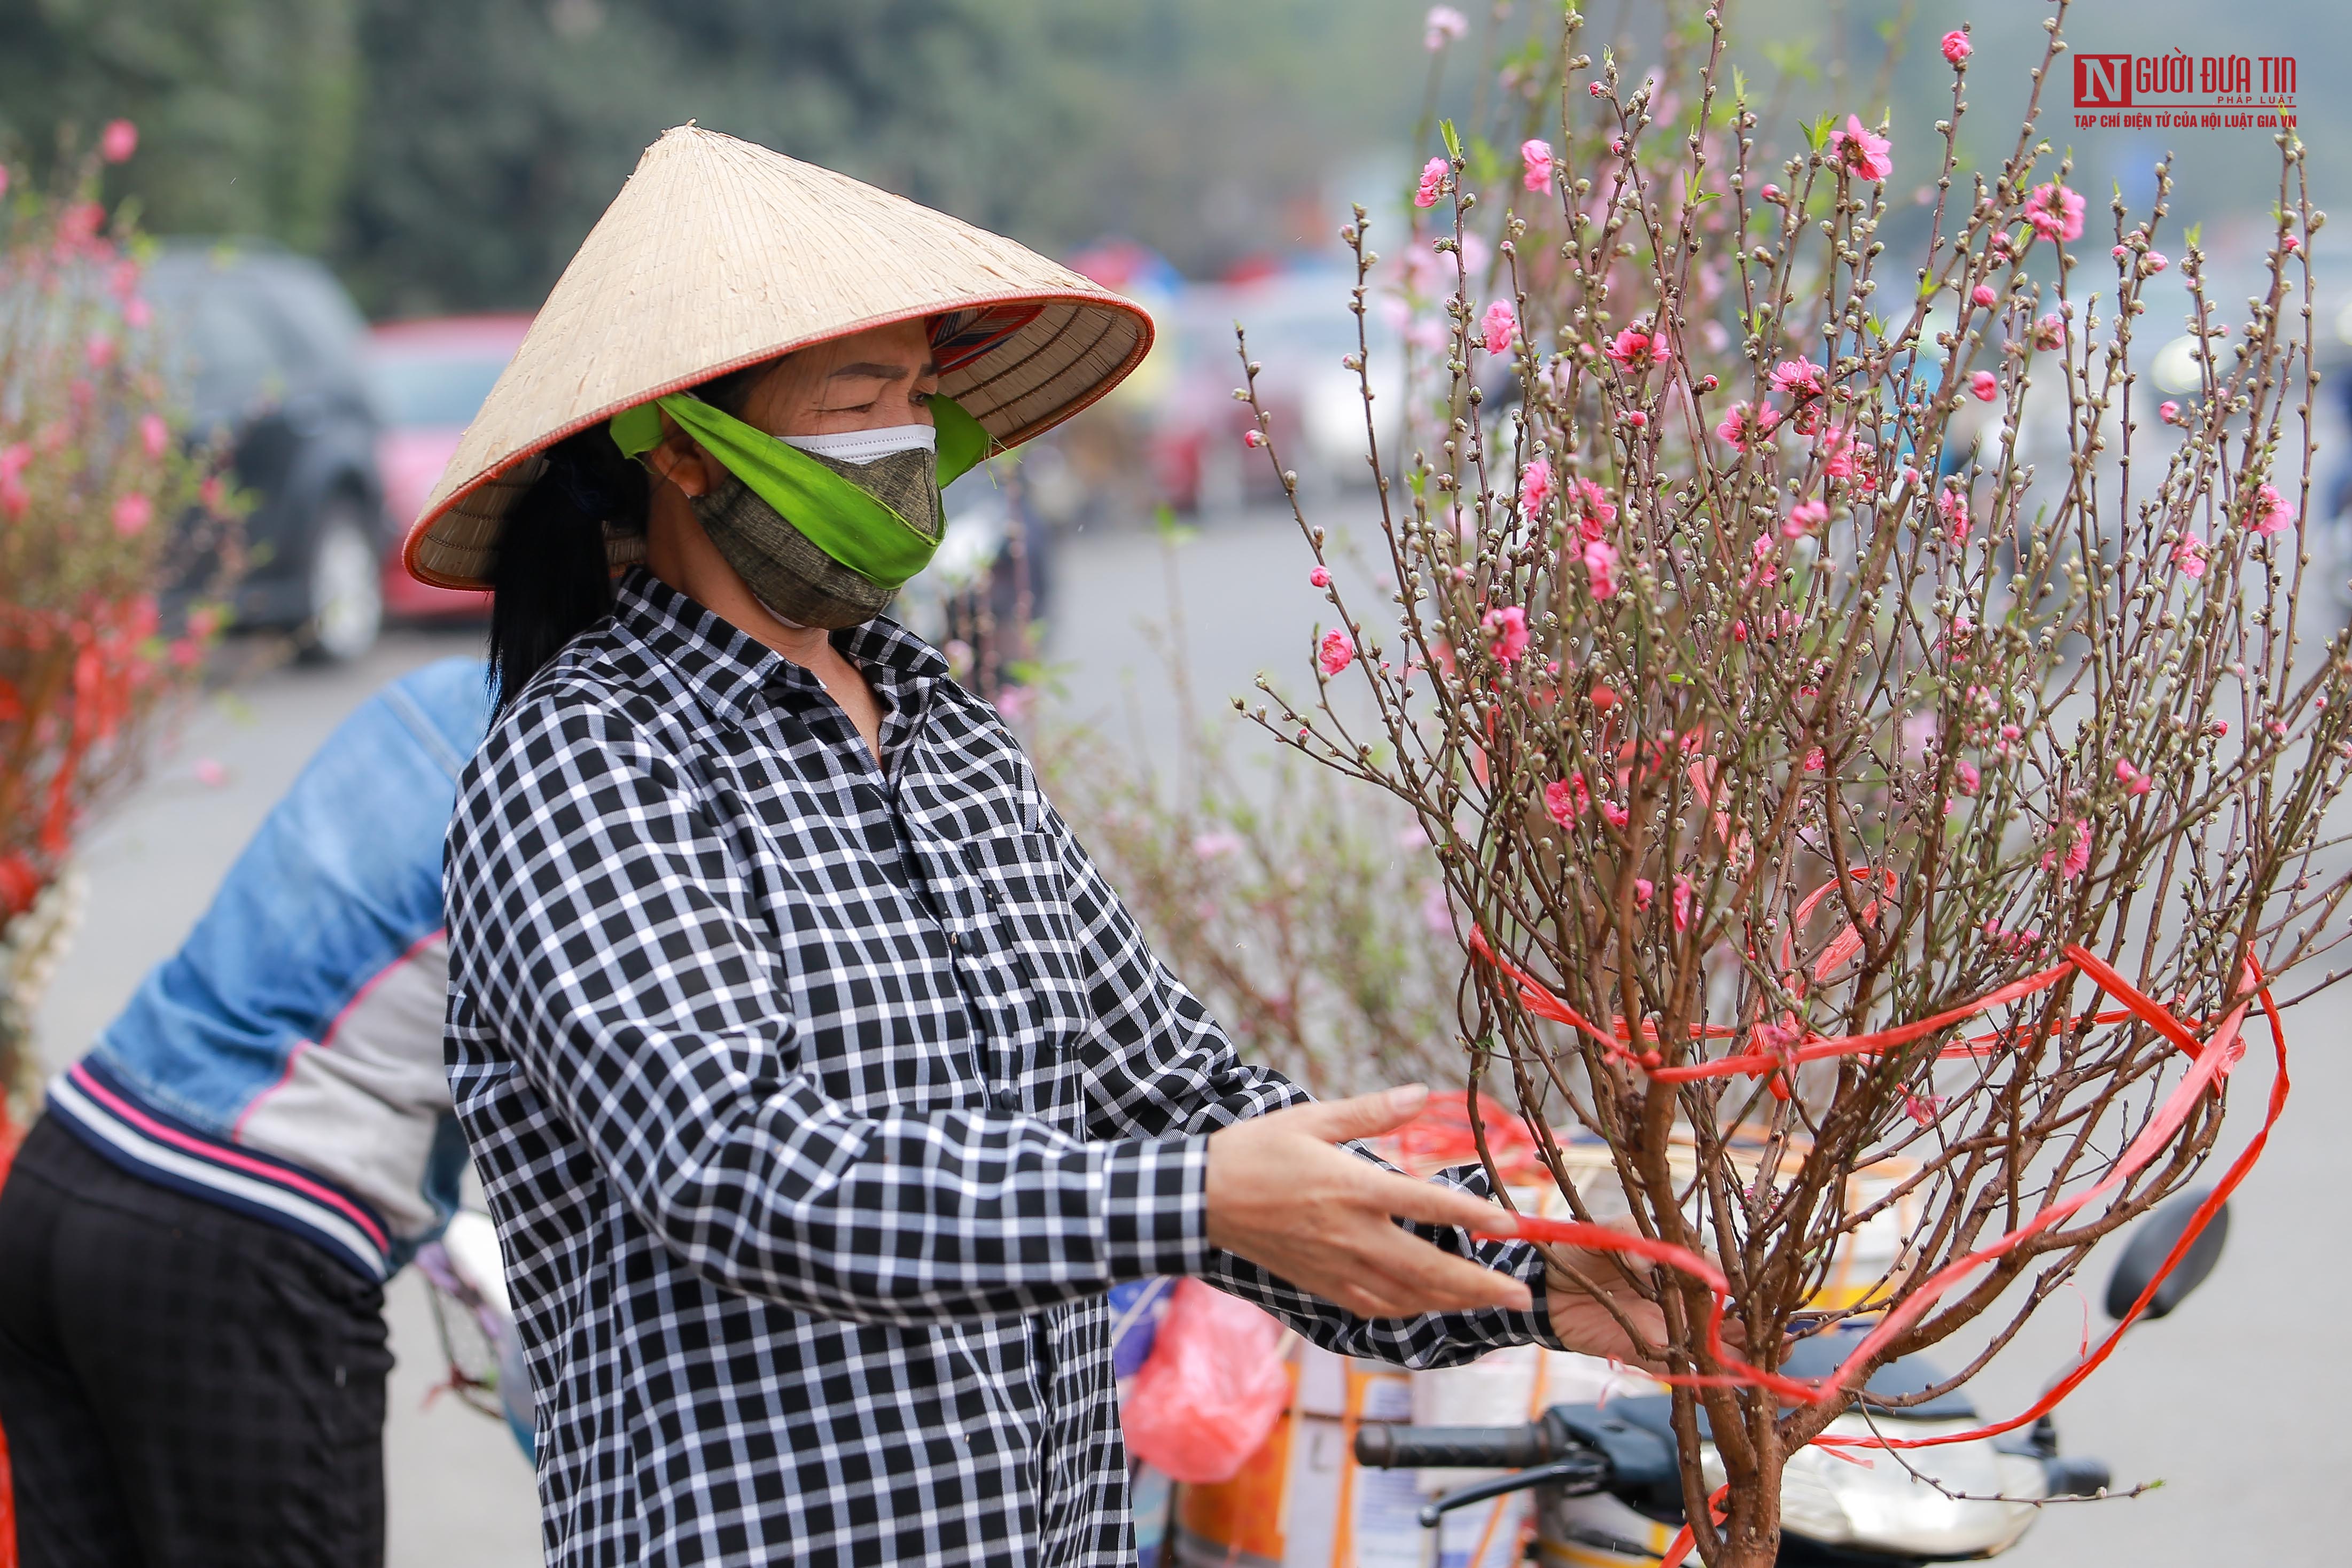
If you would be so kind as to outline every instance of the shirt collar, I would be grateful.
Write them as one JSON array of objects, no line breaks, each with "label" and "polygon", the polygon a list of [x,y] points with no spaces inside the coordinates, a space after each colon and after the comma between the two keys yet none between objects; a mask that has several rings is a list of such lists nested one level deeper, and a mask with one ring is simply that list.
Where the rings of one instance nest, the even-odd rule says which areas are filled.
[{"label": "shirt collar", "polygon": [[[752,712],[770,688],[780,685],[823,689],[815,676],[639,566],[627,570],[614,586],[615,622],[637,635],[713,716],[741,721]],[[860,666],[888,710],[909,716],[921,712],[931,684],[950,674],[945,659],[927,643],[884,615],[831,633],[834,647]]]}]

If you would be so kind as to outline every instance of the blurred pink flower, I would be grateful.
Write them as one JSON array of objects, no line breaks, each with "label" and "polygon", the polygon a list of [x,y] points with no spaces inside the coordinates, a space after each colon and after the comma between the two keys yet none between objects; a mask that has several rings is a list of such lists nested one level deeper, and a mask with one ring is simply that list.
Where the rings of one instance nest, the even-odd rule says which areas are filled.
[{"label": "blurred pink flower", "polygon": [[1638,371],[1653,364],[1664,364],[1672,353],[1664,334],[1654,334],[1643,329],[1629,327],[1620,331],[1602,351],[1609,360],[1623,368]]},{"label": "blurred pink flower", "polygon": [[1750,405],[1746,400],[1733,402],[1716,429],[1716,434],[1739,452],[1746,453],[1753,444],[1768,438],[1780,422],[1780,413],[1768,404]]},{"label": "blurred pink flower", "polygon": [[191,767],[191,774],[199,784],[215,789],[221,788],[228,782],[229,775],[226,767],[215,758],[205,758],[196,760]]},{"label": "blurred pink flower", "polygon": [[1320,589],[1328,587],[1332,580],[1327,569],[1318,564],[1310,572],[1308,580],[1311,586]]},{"label": "blurred pink flower", "polygon": [[2063,347],[2067,340],[2067,325],[2063,317],[2055,311],[2042,316],[2035,323],[2032,332],[2032,341],[2038,350],[2051,350]]},{"label": "blurred pink flower", "polygon": [[2168,400],[2159,404],[2158,415],[2161,422],[2169,424],[2179,423],[2180,406],[2176,401]]},{"label": "blurred pink flower", "polygon": [[1448,42],[1461,38],[1466,35],[1468,22],[1462,12],[1451,5],[1439,5],[1431,8],[1425,17],[1424,47],[1431,52],[1435,52],[1444,47]]},{"label": "blurred pink flower", "polygon": [[2172,564],[2184,575],[2192,579],[2200,579],[2204,574],[2208,565],[2205,545],[2197,536],[2184,534],[2171,552]]},{"label": "blurred pink flower", "polygon": [[225,482],[218,475],[210,475],[200,481],[198,494],[200,503],[206,511],[217,515],[222,509],[227,496]]},{"label": "blurred pink flower", "polygon": [[1442,881],[1431,880],[1424,884],[1420,912],[1424,926],[1431,934],[1443,936],[1452,935],[1453,925],[1447,894]]},{"label": "blurred pink flower", "polygon": [[1971,292],[1971,298],[1974,304],[1979,307],[1990,308],[1997,304],[1998,295],[1990,286],[1986,284],[1978,284]]},{"label": "blurred pink flower", "polygon": [[1693,883],[1689,875],[1678,874],[1675,880],[1672,894],[1673,921],[1675,931],[1680,932],[1687,929],[1691,916],[1694,894]]},{"label": "blurred pink flower", "polygon": [[86,361],[94,371],[103,371],[115,361],[117,348],[116,340],[110,334],[100,331],[89,334],[85,345]]},{"label": "blurred pink flower", "polygon": [[1963,795],[1973,796],[1977,794],[1981,785],[1981,775],[1979,769],[1970,761],[1963,758],[1955,759],[1955,773],[1959,790]]},{"label": "blurred pink flower", "polygon": [[1357,652],[1351,641],[1344,632],[1335,629],[1325,633],[1318,646],[1318,663],[1325,677],[1335,676],[1343,671],[1354,661]]},{"label": "blurred pink flower", "polygon": [[1543,794],[1546,810],[1557,823],[1566,826],[1573,816],[1580,815],[1590,805],[1590,797],[1580,774],[1575,774],[1563,780],[1556,780],[1545,785]]},{"label": "blurred pink flower", "polygon": [[1539,512],[1555,489],[1553,472],[1547,459],[1538,457],[1530,462],[1522,469],[1519,478],[1517,496],[1522,515],[1531,517]]},{"label": "blurred pink flower", "polygon": [[2145,274],[2151,275],[2163,272],[2168,266],[2168,259],[2162,252],[2149,251],[2140,264],[2140,270]]},{"label": "blurred pink flower", "polygon": [[1979,371],[1972,375],[1969,382],[1969,392],[1980,401],[1989,402],[1994,401],[1999,396],[2000,385],[1997,377],[1990,371]]},{"label": "blurred pink flower", "polygon": [[[1905,1113],[1922,1126],[1930,1125],[1938,1117],[1946,1102],[1945,1096],[1907,1094],[1905,1098]],[[1960,37],[1956,32],[1951,37]]]},{"label": "blurred pink flower", "polygon": [[1198,834],[1192,841],[1192,848],[1195,856],[1203,860],[1214,860],[1233,854],[1243,848],[1243,841],[1231,831],[1211,831]]},{"label": "blurred pink flower", "polygon": [[133,296],[125,301],[122,308],[122,314],[125,324],[133,330],[142,330],[152,324],[152,309],[147,300],[142,296]]},{"label": "blurred pink flower", "polygon": [[1784,537],[1793,539],[1806,537],[1814,533],[1828,520],[1828,507],[1821,500],[1811,500],[1798,504],[1784,520],[1781,530]]},{"label": "blurred pink flower", "polygon": [[[2084,821],[2075,823],[2072,841],[2061,862],[2056,845],[2045,851],[2040,863],[2044,870],[2057,869],[2063,879],[2071,880],[2080,876],[2090,863],[2093,833],[2090,822]],[[2059,832],[2062,836],[2065,831],[2062,823]]]},{"label": "blurred pink flower", "polygon": [[1599,812],[1609,825],[1622,831],[1629,824],[1630,815],[1628,809],[1602,799],[1598,804]]},{"label": "blurred pink flower", "polygon": [[1769,384],[1772,389],[1800,400],[1822,397],[1826,391],[1823,368],[1808,361],[1786,361],[1775,366],[1769,375]]},{"label": "blurred pink flower", "polygon": [[1587,571],[1591,591],[1596,599],[1604,601],[1612,598],[1618,590],[1614,573],[1618,560],[1618,552],[1612,546],[1601,539],[1588,539],[1583,542],[1582,561]]},{"label": "blurred pink flower", "polygon": [[1266,441],[1264,433],[1259,429],[1254,427],[1244,432],[1243,439],[1245,447],[1255,450],[1263,446]]},{"label": "blurred pink flower", "polygon": [[101,133],[99,145],[101,158],[108,163],[120,163],[128,160],[135,153],[138,143],[138,132],[134,124],[126,119],[116,119],[106,125]]},{"label": "blurred pink flower", "polygon": [[112,510],[112,522],[117,534],[124,538],[134,537],[143,531],[152,520],[154,510],[151,497],[141,492],[129,492],[119,498]]},{"label": "blurred pink flower", "polygon": [[1954,30],[1945,34],[1940,42],[1940,51],[1948,63],[1958,66],[1972,55],[1972,47],[1965,31]]},{"label": "blurred pink flower", "polygon": [[1845,130],[1832,132],[1831,140],[1832,158],[1841,167],[1867,180],[1883,182],[1891,172],[1891,141],[1865,129],[1857,115],[1850,114]]},{"label": "blurred pink flower", "polygon": [[2143,796],[2148,793],[2152,786],[2152,778],[2127,759],[2118,759],[2116,768],[2116,779],[2132,796]]},{"label": "blurred pink flower", "polygon": [[1527,191],[1542,192],[1549,187],[1553,172],[1554,156],[1550,144],[1542,139],[1529,139],[1522,143],[1520,152],[1523,163],[1523,186]]},{"label": "blurred pink flower", "polygon": [[2079,238],[2084,229],[2084,198],[2079,193],[2053,182],[2036,187],[2026,199],[2027,220],[2043,238],[2073,241]]},{"label": "blurred pink flower", "polygon": [[1483,619],[1482,625],[1491,637],[1490,651],[1501,662],[1512,663],[1523,656],[1529,643],[1525,609],[1519,605],[1490,610]]},{"label": "blurred pink flower", "polygon": [[142,448],[150,458],[161,458],[168,448],[170,441],[169,426],[161,415],[151,412],[141,416],[139,425]]},{"label": "blurred pink flower", "polygon": [[1433,157],[1426,163],[1420,176],[1412,204],[1419,208],[1430,208],[1435,204],[1448,172],[1447,161],[1442,157]]},{"label": "blurred pink flower", "polygon": [[1954,545],[1965,544],[1971,531],[1972,522],[1966,492],[1948,487],[1938,495],[1936,501],[1937,511],[1946,526],[1948,537]]},{"label": "blurred pink flower", "polygon": [[2259,486],[2256,497],[2255,518],[2252,524],[2252,531],[2260,536],[2273,535],[2287,528],[2294,520],[2294,515],[2292,508],[2273,486],[2266,483]]},{"label": "blurred pink flower", "polygon": [[1617,509],[1607,498],[1607,494],[1599,484],[1590,479],[1579,478],[1573,482],[1581,538],[1593,542],[1603,538],[1605,526],[1615,519]]},{"label": "blurred pink flower", "polygon": [[1517,325],[1513,304],[1507,300],[1496,300],[1488,306],[1481,319],[1481,332],[1485,347],[1490,354],[1500,355],[1508,352],[1517,333]]}]

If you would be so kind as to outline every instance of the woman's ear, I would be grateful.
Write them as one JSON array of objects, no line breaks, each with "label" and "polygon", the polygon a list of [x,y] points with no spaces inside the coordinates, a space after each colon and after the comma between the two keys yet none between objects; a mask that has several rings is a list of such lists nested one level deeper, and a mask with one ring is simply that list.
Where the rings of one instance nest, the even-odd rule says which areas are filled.
[{"label": "woman's ear", "polygon": [[717,487],[717,476],[713,470],[713,461],[689,434],[673,425],[662,441],[643,454],[643,461],[656,478],[668,482],[690,499],[705,496]]}]

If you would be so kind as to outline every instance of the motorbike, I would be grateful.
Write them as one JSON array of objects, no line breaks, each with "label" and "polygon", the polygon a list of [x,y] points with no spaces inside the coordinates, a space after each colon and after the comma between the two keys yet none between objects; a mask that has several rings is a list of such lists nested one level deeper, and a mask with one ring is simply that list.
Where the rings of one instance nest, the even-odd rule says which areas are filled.
[{"label": "motorbike", "polygon": [[[1666,1540],[1685,1523],[1681,1470],[1665,1395],[1552,1406],[1539,1419],[1516,1427],[1362,1426],[1354,1439],[1357,1462],[1371,1468],[1506,1471],[1436,1498],[1419,1511],[1422,1527],[1435,1530],[1451,1511],[1522,1490],[1533,1490],[1535,1531],[1529,1560],[1554,1568],[1656,1568]],[[1901,1453],[1806,1448],[1789,1458],[1782,1484],[1781,1568],[1897,1568],[1997,1555],[2017,1544],[2048,1499],[2102,1494],[2111,1479],[2103,1461],[2061,1453],[2055,1424],[2047,1415],[2019,1431]],[[1885,1403],[1938,1386],[1947,1376],[1927,1356],[1914,1354],[1880,1367],[1863,1388],[1863,1411],[1842,1415],[1828,1429],[1838,1436],[1919,1437],[1966,1433],[1981,1424],[1977,1408],[1962,1390],[1902,1406]],[[2142,1224],[2111,1275],[2105,1303],[2110,1317],[2123,1318],[2185,1232],[2204,1194],[2179,1198]],[[2139,1322],[2166,1317],[2214,1268],[2227,1233],[2225,1205],[2159,1287]],[[1780,1369],[1796,1379],[1823,1379],[1843,1365],[1870,1325],[1843,1323],[1792,1344]],[[1702,1479],[1711,1492],[1724,1479],[1700,1411]]]}]

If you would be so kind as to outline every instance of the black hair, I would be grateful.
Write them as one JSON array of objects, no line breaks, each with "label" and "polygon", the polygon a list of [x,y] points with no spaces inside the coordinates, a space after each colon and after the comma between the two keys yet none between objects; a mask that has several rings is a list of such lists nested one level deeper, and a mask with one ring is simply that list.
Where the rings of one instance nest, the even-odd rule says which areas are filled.
[{"label": "black hair", "polygon": [[[623,455],[602,421],[547,448],[545,471],[508,512],[491,575],[493,600],[488,640],[489,684],[493,715],[502,712],[571,640],[612,612],[612,577],[606,549],[606,534],[642,536],[647,527],[650,485],[642,464]],[[766,361],[724,374],[693,390],[704,401],[734,413],[774,361]]]}]

